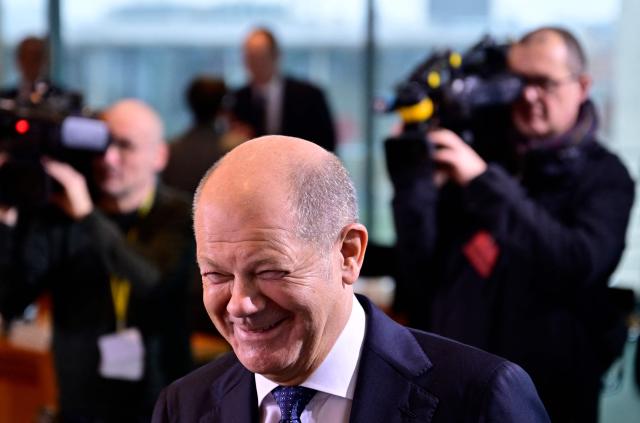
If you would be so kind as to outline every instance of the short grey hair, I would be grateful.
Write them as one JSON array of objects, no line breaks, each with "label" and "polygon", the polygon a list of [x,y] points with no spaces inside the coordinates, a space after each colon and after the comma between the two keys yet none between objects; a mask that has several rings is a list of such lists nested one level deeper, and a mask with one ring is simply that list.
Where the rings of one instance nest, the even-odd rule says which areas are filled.
[{"label": "short grey hair", "polygon": [[[195,214],[197,205],[202,194],[202,190],[204,189],[204,186],[210,177],[220,165],[228,153],[222,156],[224,157],[219,158],[205,173],[199,182],[194,193],[192,205],[192,220],[195,225]],[[195,226],[194,228],[195,233]]]},{"label": "short grey hair", "polygon": [[[301,239],[312,242],[318,246],[329,246],[336,241],[343,227],[351,223],[359,222],[357,197],[355,187],[348,172],[338,157],[330,153],[318,163],[307,163],[293,168],[289,176],[290,201],[295,213],[296,225],[296,233]],[[195,211],[204,186],[207,181],[223,161],[224,157],[216,162],[203,176],[194,194],[193,207],[193,215],[195,223]]]},{"label": "short grey hair", "polygon": [[587,58],[582,46],[574,34],[565,28],[557,26],[544,26],[529,32],[522,37],[519,42],[521,44],[526,44],[533,40],[534,38],[549,32],[554,33],[561,38],[568,52],[568,62],[567,64],[571,72],[577,76],[583,74],[587,71]]},{"label": "short grey hair", "polygon": [[329,154],[320,162],[294,168],[292,172],[290,181],[291,203],[296,214],[298,235],[303,239],[321,246],[328,246],[335,242],[341,230],[345,225],[358,222],[358,211],[356,191],[348,172],[339,159],[333,154]]}]

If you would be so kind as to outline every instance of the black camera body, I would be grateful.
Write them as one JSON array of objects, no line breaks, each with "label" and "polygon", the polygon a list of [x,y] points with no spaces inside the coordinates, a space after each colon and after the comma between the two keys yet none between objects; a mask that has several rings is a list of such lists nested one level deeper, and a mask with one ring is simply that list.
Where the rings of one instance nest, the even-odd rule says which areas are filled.
[{"label": "black camera body", "polygon": [[474,145],[479,125],[488,125],[484,118],[487,112],[508,105],[517,99],[522,92],[523,84],[522,79],[508,71],[506,56],[510,44],[499,44],[487,35],[462,55],[450,50],[436,51],[414,69],[409,78],[397,86],[395,99],[386,106],[385,111],[399,113],[403,121],[403,130],[399,135],[386,140],[385,145],[388,169],[392,175],[403,166],[429,164],[430,144],[426,142],[426,131],[436,127],[446,128],[455,132],[470,145]]},{"label": "black camera body", "polygon": [[105,152],[110,140],[109,132],[105,123],[89,115],[74,114],[67,109],[69,102],[60,95],[50,97],[40,103],[22,102],[9,98],[0,98],[0,152],[8,158],[0,168],[0,204],[30,207],[45,204],[55,187],[53,180],[45,173],[41,163],[42,157],[46,156],[69,163],[85,175],[89,174],[91,156]]}]

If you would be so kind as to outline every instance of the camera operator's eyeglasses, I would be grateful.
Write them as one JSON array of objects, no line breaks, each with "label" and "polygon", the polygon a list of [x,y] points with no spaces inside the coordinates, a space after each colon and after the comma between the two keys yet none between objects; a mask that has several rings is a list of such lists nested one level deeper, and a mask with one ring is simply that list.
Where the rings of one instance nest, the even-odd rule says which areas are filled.
[{"label": "camera operator's eyeglasses", "polygon": [[545,93],[550,93],[558,89],[562,85],[571,82],[575,81],[577,79],[577,75],[571,74],[563,78],[556,79],[545,77],[531,77],[527,76],[519,75],[523,83],[523,87],[531,86]]}]

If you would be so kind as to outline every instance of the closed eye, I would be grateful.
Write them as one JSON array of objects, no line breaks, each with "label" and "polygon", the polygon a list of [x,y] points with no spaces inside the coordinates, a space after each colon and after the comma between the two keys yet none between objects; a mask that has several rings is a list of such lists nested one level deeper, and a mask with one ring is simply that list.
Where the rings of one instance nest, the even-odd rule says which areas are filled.
[{"label": "closed eye", "polygon": [[205,282],[213,284],[219,284],[224,283],[233,279],[232,275],[216,272],[206,272],[202,274],[203,283]]},{"label": "closed eye", "polygon": [[257,274],[260,279],[271,280],[278,280],[283,278],[287,275],[287,271],[277,270],[264,270],[266,271],[261,271]]}]

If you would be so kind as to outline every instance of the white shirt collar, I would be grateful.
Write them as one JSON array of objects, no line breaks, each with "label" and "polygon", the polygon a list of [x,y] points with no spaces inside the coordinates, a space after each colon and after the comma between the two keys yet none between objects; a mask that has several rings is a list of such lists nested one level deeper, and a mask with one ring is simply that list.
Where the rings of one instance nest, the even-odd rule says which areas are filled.
[{"label": "white shirt collar", "polygon": [[253,90],[267,97],[274,95],[279,92],[280,92],[284,83],[282,77],[279,75],[274,75],[269,81],[264,84],[259,86],[255,85],[251,86]]},{"label": "white shirt collar", "polygon": [[[365,313],[359,302],[354,296],[350,316],[344,328],[326,358],[316,370],[300,385],[323,392],[352,400],[353,399],[360,355],[365,333]],[[259,374],[255,374],[258,403],[258,407],[265,398],[278,384]]]}]

